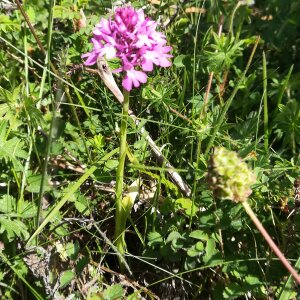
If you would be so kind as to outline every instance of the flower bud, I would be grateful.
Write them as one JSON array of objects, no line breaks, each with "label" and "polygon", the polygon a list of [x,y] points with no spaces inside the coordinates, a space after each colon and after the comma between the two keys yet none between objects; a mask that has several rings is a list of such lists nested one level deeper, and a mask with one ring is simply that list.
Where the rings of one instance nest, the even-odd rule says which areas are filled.
[{"label": "flower bud", "polygon": [[232,200],[236,202],[241,202],[246,201],[252,192],[250,186],[256,182],[256,177],[248,167],[246,163],[242,159],[238,157],[237,153],[233,151],[230,151],[223,147],[219,147],[214,149],[214,154],[211,155],[208,172],[207,179],[211,189],[213,190],[215,196],[222,199],[228,199]]}]

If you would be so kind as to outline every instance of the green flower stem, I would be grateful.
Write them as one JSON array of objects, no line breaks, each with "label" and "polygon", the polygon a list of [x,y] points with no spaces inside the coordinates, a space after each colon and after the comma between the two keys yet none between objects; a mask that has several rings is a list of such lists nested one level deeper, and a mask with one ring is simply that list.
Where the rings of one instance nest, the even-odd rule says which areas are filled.
[{"label": "green flower stem", "polygon": [[273,241],[272,239],[256,216],[251,208],[247,202],[247,201],[242,202],[242,203],[247,213],[250,217],[266,241],[269,245],[272,250],[280,260],[285,267],[294,278],[297,283],[300,284],[300,276],[297,272],[291,265],[284,255]]},{"label": "green flower stem", "polygon": [[[129,93],[125,89],[123,92],[124,98],[122,114],[121,126],[120,131],[120,141],[119,164],[117,169],[116,180],[116,212],[115,216],[116,220],[115,223],[115,244],[117,248],[121,255],[123,255],[125,251],[126,246],[125,241],[125,234],[126,218],[125,216],[126,212],[122,204],[123,183],[124,179],[124,169],[126,154],[127,127],[127,123],[129,106]],[[124,270],[123,261],[119,260],[121,270]]]},{"label": "green flower stem", "polygon": [[269,144],[269,133],[268,114],[268,104],[267,85],[267,64],[266,59],[265,52],[263,52],[263,89],[264,113],[264,143],[265,151],[268,152]]}]

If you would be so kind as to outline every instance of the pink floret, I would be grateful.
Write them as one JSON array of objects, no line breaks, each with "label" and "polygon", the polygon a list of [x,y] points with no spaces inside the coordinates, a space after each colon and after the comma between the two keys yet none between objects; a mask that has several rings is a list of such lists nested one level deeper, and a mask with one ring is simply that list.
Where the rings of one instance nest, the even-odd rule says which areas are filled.
[{"label": "pink floret", "polygon": [[113,17],[108,19],[102,19],[95,27],[93,31],[93,37],[91,40],[93,47],[92,51],[81,55],[85,60],[85,65],[92,65],[96,63],[98,57],[104,56],[108,59],[119,58],[121,62],[121,67],[114,72],[124,72],[125,75],[122,84],[125,90],[129,91],[134,87],[136,88],[147,81],[147,76],[145,72],[153,71],[153,65],[164,67],[171,66],[170,58],[173,56],[168,53],[173,49],[169,46],[165,46],[167,42],[164,34],[160,32],[156,31],[157,23],[149,18],[146,18],[142,9],[136,10],[132,6],[128,6],[117,8]]}]

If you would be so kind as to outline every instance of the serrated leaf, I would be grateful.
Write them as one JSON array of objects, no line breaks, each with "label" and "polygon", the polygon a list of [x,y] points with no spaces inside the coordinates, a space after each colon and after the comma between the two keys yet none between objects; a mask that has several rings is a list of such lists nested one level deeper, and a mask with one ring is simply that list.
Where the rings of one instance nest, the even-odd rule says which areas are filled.
[{"label": "serrated leaf", "polygon": [[105,300],[114,300],[121,299],[124,293],[124,291],[121,285],[119,284],[115,284],[109,287],[104,291],[103,296]]},{"label": "serrated leaf", "polygon": [[9,213],[14,211],[15,213],[16,209],[16,199],[10,195],[3,195],[0,199],[0,212],[5,213]]},{"label": "serrated leaf", "polygon": [[8,240],[10,241],[14,240],[16,236],[24,239],[25,240],[29,238],[29,234],[27,230],[27,228],[24,223],[19,220],[15,219],[13,220],[5,216],[0,216],[0,233],[4,233],[6,230]]},{"label": "serrated leaf", "polygon": [[2,31],[6,33],[10,31],[16,31],[20,29],[20,24],[16,21],[12,21],[7,15],[1,14],[0,17],[0,32]]},{"label": "serrated leaf", "polygon": [[83,271],[86,266],[88,265],[89,261],[90,261],[88,256],[85,256],[81,258],[77,261],[76,266],[76,273],[77,273],[79,277],[80,275]]},{"label": "serrated leaf", "polygon": [[148,237],[148,245],[151,246],[160,245],[163,241],[163,239],[160,233],[156,232],[150,232],[147,237]]},{"label": "serrated leaf", "polygon": [[18,211],[19,211],[22,218],[31,218],[35,217],[37,212],[37,208],[35,204],[31,202],[25,201],[19,201],[18,206]]}]

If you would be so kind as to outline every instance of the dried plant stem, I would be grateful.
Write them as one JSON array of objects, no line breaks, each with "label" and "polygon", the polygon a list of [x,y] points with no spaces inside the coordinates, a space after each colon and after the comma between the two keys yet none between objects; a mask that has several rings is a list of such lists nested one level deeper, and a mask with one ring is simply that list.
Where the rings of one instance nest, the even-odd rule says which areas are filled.
[{"label": "dried plant stem", "polygon": [[[119,164],[117,169],[116,180],[116,210],[115,219],[116,217],[115,224],[115,244],[119,252],[124,255],[125,250],[126,246],[125,239],[125,226],[124,222],[122,222],[125,211],[122,205],[122,200],[124,176],[124,169],[126,154],[127,129],[127,123],[129,107],[129,93],[124,89],[124,100],[123,105],[121,125],[120,132],[120,143],[119,160]],[[124,270],[124,261],[119,259],[120,268],[123,273]]]},{"label": "dried plant stem", "polygon": [[272,250],[280,260],[282,263],[294,278],[297,283],[300,284],[300,276],[295,269],[294,269],[281,251],[273,241],[272,239],[252,210],[247,201],[245,201],[242,203],[247,213],[250,217],[262,235],[269,245]]}]

